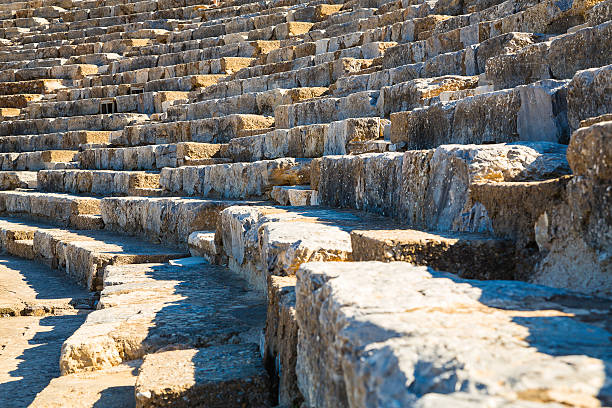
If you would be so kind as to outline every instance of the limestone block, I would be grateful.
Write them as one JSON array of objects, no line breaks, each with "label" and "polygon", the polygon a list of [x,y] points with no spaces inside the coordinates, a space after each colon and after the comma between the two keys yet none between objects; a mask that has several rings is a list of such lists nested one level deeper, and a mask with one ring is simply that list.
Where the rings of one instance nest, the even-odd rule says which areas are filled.
[{"label": "limestone block", "polygon": [[165,198],[143,197],[108,197],[101,200],[100,210],[106,229],[141,236],[153,242],[165,242],[173,244],[186,244],[189,236],[193,231],[214,230],[217,224],[219,213],[224,209],[238,203],[234,201],[207,200],[172,197]]},{"label": "limestone block", "polygon": [[339,155],[346,154],[348,145],[353,142],[369,140],[382,138],[383,134],[383,129],[386,122],[384,119],[376,118],[353,118],[330,123],[327,131],[325,135],[324,155]]},{"label": "limestone block", "polygon": [[359,209],[397,218],[407,224],[422,228],[444,231],[451,229],[478,232],[491,232],[488,222],[474,224],[463,219],[462,213],[469,212],[472,205],[469,199],[469,192],[472,185],[477,182],[527,181],[553,178],[569,173],[563,145],[541,142],[537,143],[484,145],[445,145],[433,150],[411,151],[404,153],[367,154],[356,156],[325,156],[320,163],[320,177],[318,185],[319,199],[322,205]]},{"label": "limestone block", "polygon": [[270,195],[271,198],[279,204],[284,206],[288,205],[293,206],[303,206],[318,205],[318,191],[310,189],[310,186],[274,186]]},{"label": "limestone block", "polygon": [[351,232],[353,255],[355,261],[380,261],[387,262],[400,261],[409,262],[415,265],[426,265],[438,270],[447,271],[458,274],[461,278],[478,279],[515,279],[515,245],[510,241],[506,241],[479,234],[451,233],[431,233],[415,230],[355,230]]},{"label": "limestone block", "polygon": [[557,37],[549,41],[530,45],[509,54],[495,56],[487,60],[486,67],[487,78],[492,81],[496,89],[508,88],[552,77],[558,79],[570,79],[578,70],[607,65],[611,59],[609,43],[612,36],[612,23],[608,22],[597,26],[583,29],[576,32]]},{"label": "limestone block", "polygon": [[[530,405],[536,403],[580,404],[594,407],[608,400],[608,387],[604,385],[608,370],[610,334],[600,322],[607,318],[608,301],[579,296],[561,290],[511,281],[471,281],[404,263],[359,262],[355,263],[307,263],[298,271],[296,289],[296,314],[299,330],[296,368],[299,386],[308,407],[371,407],[392,405],[411,406]],[[595,321],[588,321],[594,314],[589,310],[601,310]],[[565,299],[570,298],[577,302],[570,307]],[[457,377],[465,387],[457,390]],[[575,312],[574,305],[583,310],[584,315]]]},{"label": "limestone block", "polygon": [[261,362],[256,344],[248,345],[227,345],[204,348],[169,351],[147,355],[140,369],[135,387],[136,407],[140,408],[155,407],[161,404],[176,403],[211,407],[246,406],[266,406],[270,405],[269,378]]},{"label": "limestone block", "polygon": [[314,24],[309,22],[297,22],[293,21],[277,25],[274,29],[274,35],[277,40],[282,40],[287,39],[291,37],[303,34],[307,32],[311,29]]},{"label": "limestone block", "polygon": [[172,192],[181,192],[188,195],[195,195],[214,198],[237,198],[266,197],[274,185],[294,185],[305,184],[310,177],[309,168],[309,160],[284,158],[285,159],[266,160],[249,163],[237,163],[200,166],[186,166],[174,169],[166,168],[162,170],[160,183],[163,189]]},{"label": "limestone block", "polygon": [[610,161],[609,140],[611,134],[611,122],[603,122],[579,130],[573,134],[568,151],[568,160],[576,175],[567,185],[562,202],[542,213],[535,224],[535,239],[542,254],[542,260],[536,267],[532,280],[537,283],[558,287],[566,287],[571,289],[608,297],[612,291],[612,281],[610,273],[612,242],[609,225],[611,217]]},{"label": "limestone block", "polygon": [[533,84],[522,86],[512,89],[486,93],[450,102],[440,102],[430,106],[407,112],[399,112],[391,115],[391,143],[405,143],[406,149],[415,149],[430,148],[447,142],[458,143],[481,143],[546,140],[552,142],[567,143],[569,131],[567,120],[568,114],[566,100],[568,81],[545,80]]},{"label": "limestone block", "polygon": [[217,242],[222,242],[223,249],[229,260],[228,267],[244,276],[255,288],[266,291],[268,276],[292,276],[302,263],[315,260],[328,261],[350,261],[352,258],[349,232],[353,229],[363,228],[372,225],[387,225],[388,221],[372,216],[345,211],[322,209],[314,207],[305,207],[296,209],[264,206],[255,207],[235,206],[223,210],[217,229]]},{"label": "limestone block", "polygon": [[96,215],[100,213],[99,199],[84,197],[79,197],[60,194],[43,193],[16,191],[5,191],[0,193],[0,211],[4,214],[48,221],[68,226],[72,225],[79,215]]},{"label": "limestone block", "polygon": [[19,188],[36,188],[37,184],[37,176],[36,172],[27,172],[23,171],[17,172],[8,172],[2,171],[0,174],[0,190],[13,190]]},{"label": "limestone block", "polygon": [[392,112],[409,111],[415,108],[430,104],[430,100],[435,102],[440,93],[447,91],[453,91],[465,89],[476,88],[478,81],[478,77],[445,76],[445,77],[426,79],[417,79],[387,87],[381,89],[383,101],[383,112],[386,117]]},{"label": "limestone block", "polygon": [[131,360],[163,349],[196,348],[223,345],[230,343],[252,343],[263,328],[265,316],[265,301],[255,292],[246,288],[245,282],[230,273],[224,268],[208,264],[178,265],[151,262],[130,265],[112,264],[104,270],[104,289],[101,294],[100,309],[90,314],[80,328],[64,342],[60,359],[60,367],[63,374],[114,366],[125,360]]},{"label": "limestone block", "polygon": [[273,384],[278,387],[278,404],[296,405],[302,402],[303,398],[297,386],[297,378],[295,372],[298,327],[295,317],[295,277],[288,277],[270,276],[268,283],[268,304],[265,333],[264,364],[274,368]]},{"label": "limestone block", "polygon": [[203,231],[193,231],[188,238],[188,243],[190,254],[195,257],[202,257],[212,264],[220,264],[221,251],[215,241],[215,232]]},{"label": "limestone block", "polygon": [[612,81],[612,65],[608,65],[600,68],[594,68],[578,72],[570,82],[568,86],[567,96],[568,114],[568,119],[571,130],[575,130],[579,127],[580,121],[589,118],[612,112],[612,96],[610,92],[610,84]]}]

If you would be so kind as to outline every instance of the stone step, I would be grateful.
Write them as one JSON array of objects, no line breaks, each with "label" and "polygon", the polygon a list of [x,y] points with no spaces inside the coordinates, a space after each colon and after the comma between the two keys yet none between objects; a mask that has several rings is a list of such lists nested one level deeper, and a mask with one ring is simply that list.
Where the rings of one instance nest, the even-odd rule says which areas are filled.
[{"label": "stone step", "polygon": [[416,79],[389,87],[384,87],[379,91],[369,91],[357,92],[341,98],[330,97],[317,99],[300,103],[280,106],[275,109],[275,125],[280,128],[291,128],[295,126],[317,123],[327,123],[348,118],[356,118],[374,116],[386,117],[392,112],[412,109],[434,103],[439,99],[440,92],[476,88],[478,81],[477,77],[446,76],[438,78]]},{"label": "stone step", "polygon": [[[413,63],[423,62],[435,56],[446,53],[461,50],[490,38],[491,34],[497,35],[512,32],[536,32],[550,34],[563,34],[571,25],[568,20],[584,21],[587,12],[593,5],[573,5],[568,8],[562,7],[550,0],[546,0],[515,14],[487,21],[482,21],[446,32],[433,35],[430,39],[401,44],[387,50],[383,58],[383,68],[390,68]],[[535,16],[545,16],[539,18]]]},{"label": "stone step", "polygon": [[[359,262],[355,263],[308,263],[299,270],[296,297],[296,313],[300,346],[297,353],[297,378],[307,406],[332,407],[365,406],[368,400],[421,406],[520,405],[556,403],[560,405],[588,401],[591,405],[605,404],[610,400],[609,391],[603,384],[610,359],[610,333],[604,323],[609,317],[610,301],[580,295],[570,292],[517,282],[464,280],[452,275],[404,263]],[[458,391],[454,388],[457,376],[461,376],[467,387]],[[363,375],[380,380],[373,382],[362,382]],[[528,384],[517,379],[531,378]],[[600,378],[596,385],[589,381]],[[342,338],[342,348],[336,341]]]},{"label": "stone step", "polygon": [[161,91],[159,92],[146,92],[141,94],[125,95],[108,98],[100,98],[82,99],[71,101],[59,101],[30,103],[24,111],[25,115],[30,119],[83,116],[113,113],[139,113],[144,114],[163,113],[173,101],[182,100],[188,100],[188,92],[174,91]]},{"label": "stone step", "polygon": [[70,131],[55,133],[27,135],[11,136],[4,136],[0,137],[0,152],[4,153],[15,152],[29,152],[49,150],[78,150],[81,145],[92,144],[101,144],[108,143],[111,136],[112,131],[88,131]]},{"label": "stone step", "polygon": [[585,120],[605,114],[612,113],[612,99],[607,91],[607,85],[612,77],[612,64],[601,67],[580,71],[573,77],[568,86],[567,102],[568,108],[568,120],[570,129],[573,131],[577,130],[580,126],[581,121]]},{"label": "stone step", "polygon": [[123,54],[130,51],[132,48],[137,50],[144,46],[151,44],[151,40],[139,40],[135,39],[127,40],[114,40],[103,43],[98,42],[92,39],[92,42],[83,44],[68,44],[64,43],[59,46],[53,45],[49,46],[39,43],[39,47],[31,49],[26,49],[20,48],[16,49],[4,48],[0,53],[0,61],[4,62],[50,58],[68,58],[76,56],[92,54],[102,52]]},{"label": "stone step", "polygon": [[[601,122],[579,130],[572,135],[567,155],[574,177],[535,183],[487,183],[475,185],[470,199],[483,207],[492,221],[492,228],[498,236],[514,238],[525,248],[521,253],[525,263],[523,277],[535,283],[593,294],[610,298],[612,287],[607,277],[610,241],[606,236],[608,221],[612,198],[609,186],[610,174],[606,161],[610,156],[607,140],[612,136],[612,122]],[[569,213],[573,219],[587,221],[568,224]]]},{"label": "stone step", "polygon": [[[239,57],[222,57],[182,62],[178,64],[156,66],[147,68],[143,67],[117,73],[85,78],[80,81],[81,88],[95,87],[112,85],[133,84],[144,84],[144,87],[155,85],[147,85],[147,83],[172,78],[192,76],[194,75],[199,76],[231,74],[251,64],[255,58]],[[79,92],[78,90],[68,91],[74,94]]]},{"label": "stone step", "polygon": [[65,275],[59,273],[46,266],[30,260],[26,260],[6,255],[0,257],[2,264],[0,278],[0,285],[3,289],[0,293],[0,317],[3,321],[3,325],[7,324],[5,318],[11,316],[36,316],[77,314],[78,312],[94,308],[94,296],[67,279]]},{"label": "stone step", "polygon": [[406,229],[396,230],[351,230],[351,242],[354,261],[381,261],[386,262],[401,261],[408,262],[414,265],[425,265],[437,270],[446,271],[457,274],[462,278],[488,280],[495,279],[516,280],[515,267],[515,246],[513,241],[494,238],[483,234],[453,233],[437,233]]},{"label": "stone step", "polygon": [[137,407],[153,407],[175,403],[213,407],[271,406],[268,375],[262,364],[258,348],[255,344],[239,345],[232,344],[201,349],[190,349],[161,352],[147,355],[139,372],[135,390],[137,403]]},{"label": "stone step", "polygon": [[[390,140],[401,150],[409,150],[433,148],[446,143],[476,144],[527,141],[546,141],[566,144],[569,139],[569,129],[567,125],[567,114],[566,101],[569,81],[544,80],[539,82],[510,89],[486,93],[454,101],[436,103],[426,107],[392,114]],[[495,105],[495,110],[484,109]]]},{"label": "stone step", "polygon": [[[133,360],[108,369],[91,372],[82,372],[66,375],[59,375],[59,367],[55,368],[58,376],[54,378],[37,394],[32,402],[32,407],[57,407],[68,406],[76,408],[88,408],[97,405],[112,407],[124,406],[129,407],[134,406],[134,389],[141,360]],[[53,366],[57,366],[56,359]]]},{"label": "stone step", "polygon": [[277,107],[281,105],[296,103],[300,101],[316,98],[328,92],[328,88],[322,87],[310,87],[311,88],[275,89],[262,92],[246,93],[236,96],[226,98],[205,100],[200,102],[172,106],[168,108],[167,113],[168,120],[182,120],[180,121],[199,119],[236,114],[272,115]]},{"label": "stone step", "polygon": [[36,171],[44,169],[66,168],[70,166],[72,162],[76,160],[78,152],[69,150],[49,150],[42,151],[15,153],[0,153],[0,169],[3,171]]},{"label": "stone step", "polygon": [[6,81],[0,82],[0,95],[38,94],[52,94],[66,86],[66,81],[55,79],[41,79],[37,80],[13,82]]},{"label": "stone step", "polygon": [[100,373],[95,379],[92,375],[76,375],[69,378],[62,378],[57,364],[62,342],[84,321],[84,314],[73,314],[38,316],[22,316],[3,319],[0,329],[3,352],[0,362],[0,376],[3,382],[3,391],[0,395],[0,404],[7,408],[18,408],[27,406],[38,407],[54,407],[67,406],[85,408],[100,402],[109,406],[130,406],[128,401],[133,400],[133,387],[136,377],[134,373],[131,383],[132,393],[126,391],[131,373],[137,365],[132,364],[129,368],[119,367],[111,372]]},{"label": "stone step", "polygon": [[37,172],[19,171],[18,172],[12,171],[0,171],[0,190],[13,190],[19,188],[37,188]]},{"label": "stone step", "polygon": [[29,102],[35,102],[41,100],[44,96],[40,94],[16,94],[14,95],[6,95],[0,96],[0,108],[14,108],[21,109],[26,107]]},{"label": "stone step", "polygon": [[[130,237],[120,236],[103,231],[76,231],[55,228],[46,224],[41,224],[14,218],[1,218],[0,223],[0,242],[4,250],[11,254],[16,256],[33,258],[54,268],[65,271],[69,278],[92,291],[102,290],[102,276],[104,268],[108,265],[119,264],[129,264],[152,262],[165,262],[185,256],[188,251],[149,244]],[[33,246],[25,253],[18,252],[27,249],[18,241],[33,240]]]},{"label": "stone step", "polygon": [[166,168],[162,169],[159,183],[162,189],[173,195],[182,195],[212,198],[235,199],[267,198],[274,185],[302,185],[310,182],[310,159],[302,159],[284,158],[282,159],[257,161],[248,163],[235,163],[199,166],[186,166],[175,168]]},{"label": "stone step", "polygon": [[185,246],[191,233],[202,230],[216,230],[220,212],[228,207],[236,205],[256,205],[262,203],[254,201],[234,201],[171,197],[113,197],[100,200],[101,213],[106,229],[120,233],[140,236],[152,242],[174,244]]},{"label": "stone step", "polygon": [[149,120],[149,116],[144,114],[124,113],[81,116],[50,118],[6,121],[0,122],[0,136],[30,135],[56,133],[72,131],[108,131],[119,130],[128,125],[145,122]]},{"label": "stone step", "polygon": [[[99,98],[111,98],[120,96],[133,95],[145,92],[178,91],[183,92],[188,92],[196,90],[202,87],[206,87],[218,82],[221,79],[227,76],[224,74],[208,74],[204,75],[196,75],[174,76],[153,80],[143,83],[127,83],[104,85],[96,85],[89,87],[74,87],[57,92],[57,101],[75,101],[84,99]],[[87,78],[90,80],[94,78]]]},{"label": "stone step", "polygon": [[265,292],[269,276],[293,276],[302,263],[312,261],[352,261],[352,255],[350,231],[357,229],[367,229],[375,226],[393,228],[393,221],[365,213],[312,207],[233,206],[222,211],[217,225],[215,242],[221,244],[222,250],[228,258],[228,267],[245,277],[253,287]]},{"label": "stone step", "polygon": [[[417,150],[400,153],[367,154],[356,156],[327,156],[322,158],[311,186],[318,190],[320,205],[358,209],[393,217],[410,226],[426,230],[447,231],[492,232],[488,215],[478,211],[479,205],[470,199],[470,191],[477,184],[497,185],[502,182],[524,182],[553,179],[571,173],[565,155],[566,146],[545,142],[525,142],[518,144],[471,145],[445,145],[429,150]],[[522,199],[507,204],[525,211]],[[548,201],[541,196],[538,200]]]},{"label": "stone step", "polygon": [[249,114],[239,114],[188,121],[177,121],[161,123],[150,123],[142,125],[125,126],[123,133],[111,139],[112,143],[119,146],[134,146],[150,144],[160,144],[186,142],[221,143],[226,143],[236,137],[247,136],[263,132],[274,126],[274,118]]},{"label": "stone step", "polygon": [[334,154],[346,154],[352,151],[356,142],[379,139],[384,137],[384,133],[389,124],[387,120],[376,118],[351,118],[326,124],[321,124],[298,126],[287,129],[277,129],[258,135],[235,138],[230,140],[228,149],[230,157],[235,161],[251,161],[275,159],[284,157],[311,158]]},{"label": "stone step", "polygon": [[215,240],[215,231],[193,231],[188,238],[188,245],[191,256],[195,257],[199,257],[204,259],[211,264],[226,265],[228,260],[221,253],[219,244]]},{"label": "stone step", "polygon": [[67,194],[41,193],[34,191],[16,190],[18,191],[0,191],[0,214],[7,216],[16,216],[46,222],[57,225],[71,227],[77,229],[100,229],[104,227],[100,211],[100,199],[89,197],[76,196]]},{"label": "stone step", "polygon": [[182,142],[175,144],[166,144],[119,148],[93,148],[85,149],[79,153],[78,160],[82,169],[105,169],[122,171],[145,170],[160,170],[165,167],[176,167],[189,165],[210,164],[229,162],[227,144],[217,144]]},{"label": "stone step", "polygon": [[[486,64],[487,79],[494,85],[495,89],[505,89],[547,78],[562,79],[570,79],[577,71],[610,64],[612,60],[612,53],[607,45],[612,39],[612,22],[608,21],[593,27],[584,28],[579,31],[556,37],[547,42],[527,46],[523,49],[506,54],[492,55]],[[563,56],[563,62],[559,61],[559,56]]]},{"label": "stone step", "polygon": [[89,314],[83,325],[63,344],[60,365],[63,374],[108,368],[129,360],[138,359],[148,354],[173,348],[200,348],[240,343],[245,344],[257,342],[265,320],[265,301],[259,293],[248,289],[245,282],[235,276],[225,268],[204,263],[194,263],[190,265],[149,263],[147,264],[117,265],[106,267],[104,274],[104,287],[100,298],[99,309]]},{"label": "stone step", "polygon": [[28,68],[12,70],[7,70],[0,72],[0,80],[8,82],[15,82],[45,79],[71,80],[80,79],[88,75],[93,75],[98,74],[100,70],[98,66],[90,64],[69,64],[49,67],[33,68]]},{"label": "stone step", "polygon": [[251,78],[223,81],[197,91],[197,97],[199,101],[232,97],[246,93],[264,92],[276,89],[287,89],[313,87],[328,87],[341,77],[367,68],[375,64],[373,59],[342,58],[318,64],[311,58],[303,58],[295,61],[298,65],[295,70],[291,69],[273,73],[259,75]]},{"label": "stone step", "polygon": [[62,192],[74,194],[111,195],[131,195],[134,190],[140,188],[159,188],[160,184],[160,173],[139,171],[86,170],[42,170],[38,172],[38,187],[41,191],[56,192]]},{"label": "stone step", "polygon": [[[169,52],[161,53],[158,55],[143,55],[127,58],[114,62],[109,65],[109,74],[116,74],[148,68],[153,68],[157,67],[159,72],[162,68],[181,64],[198,63],[197,67],[204,68],[198,72],[205,73],[206,67],[210,67],[212,73],[222,73],[214,68],[223,68],[217,64],[225,57],[248,58],[254,58],[258,56],[261,50],[260,45],[255,42],[239,42],[241,43],[216,45],[185,51]],[[270,46],[277,46],[278,42],[271,42]],[[245,66],[241,64],[234,67],[236,68]],[[238,59],[230,62],[238,62]],[[209,62],[206,60],[214,60]]]},{"label": "stone step", "polygon": [[314,206],[318,205],[318,191],[310,189],[310,186],[274,186],[270,194],[271,198],[278,204],[282,206]]},{"label": "stone step", "polygon": [[367,91],[365,92],[360,92],[341,98],[326,97],[311,100],[299,103],[285,104],[281,104],[274,109],[275,127],[282,129],[289,129],[293,127],[311,124],[321,124],[351,118],[380,117],[383,112],[379,103],[380,91]]}]

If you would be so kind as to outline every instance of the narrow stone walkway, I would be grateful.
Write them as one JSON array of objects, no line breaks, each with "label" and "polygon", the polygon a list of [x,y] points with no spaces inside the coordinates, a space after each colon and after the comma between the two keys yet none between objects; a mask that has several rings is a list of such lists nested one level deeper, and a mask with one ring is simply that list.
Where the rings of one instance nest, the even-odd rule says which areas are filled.
[{"label": "narrow stone walkway", "polygon": [[59,361],[62,345],[83,323],[94,304],[94,294],[72,282],[60,272],[39,263],[5,255],[0,255],[0,406],[4,408],[45,407],[125,407],[133,405],[133,387],[139,362],[115,367],[107,372],[86,373],[60,377]]}]

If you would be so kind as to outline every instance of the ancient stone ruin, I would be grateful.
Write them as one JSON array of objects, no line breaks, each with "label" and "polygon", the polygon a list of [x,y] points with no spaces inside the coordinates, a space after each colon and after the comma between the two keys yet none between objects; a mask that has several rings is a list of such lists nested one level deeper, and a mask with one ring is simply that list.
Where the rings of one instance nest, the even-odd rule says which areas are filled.
[{"label": "ancient stone ruin", "polygon": [[395,408],[612,407],[612,0],[0,0],[0,408],[163,407]]}]

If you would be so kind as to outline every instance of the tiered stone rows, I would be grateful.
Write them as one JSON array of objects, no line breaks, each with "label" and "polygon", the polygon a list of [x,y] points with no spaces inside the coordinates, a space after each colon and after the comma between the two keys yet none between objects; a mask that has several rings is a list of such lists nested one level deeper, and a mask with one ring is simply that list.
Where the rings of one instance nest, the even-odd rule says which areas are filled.
[{"label": "tiered stone rows", "polygon": [[[16,315],[70,316],[46,363],[60,368],[25,392],[8,368],[13,358],[27,359],[27,346],[0,361],[0,406],[97,406],[316,407],[565,406],[598,407],[612,404],[612,182],[612,1],[492,0],[449,1],[393,0],[230,0],[226,1],[184,0],[33,0],[18,2],[0,0],[0,227],[0,246],[13,266],[0,271],[0,311],[15,334],[25,324]],[[19,269],[36,268],[36,277],[70,289],[71,280],[90,292],[90,296],[68,289],[43,302],[43,286],[24,290]],[[66,273],[64,282],[48,267]]]}]

